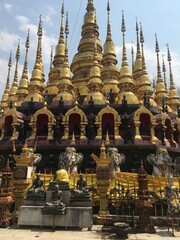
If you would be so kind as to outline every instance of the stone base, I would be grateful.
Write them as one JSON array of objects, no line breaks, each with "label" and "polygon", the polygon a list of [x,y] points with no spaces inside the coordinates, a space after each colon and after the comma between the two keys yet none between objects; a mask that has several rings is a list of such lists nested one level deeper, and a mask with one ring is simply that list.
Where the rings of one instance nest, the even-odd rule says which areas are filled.
[{"label": "stone base", "polygon": [[45,205],[45,200],[33,200],[25,199],[24,204],[24,205],[29,206],[41,206]]},{"label": "stone base", "polygon": [[25,205],[21,206],[19,210],[18,225],[21,226],[31,226],[52,227],[52,228],[59,227],[65,227],[65,228],[69,227],[86,228],[91,229],[93,220],[92,207],[67,207],[65,215],[44,215],[41,213],[41,209],[45,206],[23,206]]}]

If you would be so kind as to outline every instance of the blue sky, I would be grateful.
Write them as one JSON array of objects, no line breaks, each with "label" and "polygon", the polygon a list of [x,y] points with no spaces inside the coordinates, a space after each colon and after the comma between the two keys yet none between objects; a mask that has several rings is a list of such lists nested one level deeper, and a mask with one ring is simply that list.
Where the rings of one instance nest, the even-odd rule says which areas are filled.
[{"label": "blue sky", "polygon": [[[122,10],[124,10],[126,25],[126,36],[127,50],[130,60],[130,51],[132,43],[136,44],[136,35],[135,26],[137,17],[138,21],[142,23],[145,41],[145,56],[149,75],[151,79],[156,75],[156,55],[154,51],[155,47],[155,39],[154,34],[157,33],[160,49],[160,58],[164,53],[167,71],[167,79],[168,77],[168,65],[166,61],[166,45],[168,42],[171,51],[174,80],[177,86],[180,87],[180,31],[179,27],[180,19],[180,0],[153,0],[149,1],[141,0],[110,0],[111,10],[111,23],[113,40],[116,46],[116,50],[119,68],[121,64],[121,49],[122,45],[121,28],[121,18]],[[0,82],[1,86],[0,91],[0,96],[4,90],[7,74],[7,67],[10,50],[13,50],[13,67],[11,73],[11,84],[14,75],[15,54],[19,38],[21,42],[21,55],[19,63],[19,78],[21,77],[22,69],[24,61],[25,49],[24,45],[28,28],[30,28],[29,70],[29,74],[31,75],[35,59],[37,42],[37,28],[40,14],[42,15],[44,32],[43,41],[43,60],[45,68],[45,76],[47,81],[49,68],[51,44],[55,47],[58,41],[60,24],[60,15],[62,0],[33,0],[29,1],[21,0],[1,0],[0,4]],[[83,22],[83,18],[86,10],[87,0],[64,0],[65,10],[69,12],[69,26],[70,30],[69,39],[69,57],[70,61],[77,51],[77,47],[81,36],[81,29]],[[107,0],[94,0],[94,4],[96,8],[97,18],[97,22],[99,26],[100,38],[103,46],[105,40],[107,20],[107,15],[106,10],[107,4]]]}]

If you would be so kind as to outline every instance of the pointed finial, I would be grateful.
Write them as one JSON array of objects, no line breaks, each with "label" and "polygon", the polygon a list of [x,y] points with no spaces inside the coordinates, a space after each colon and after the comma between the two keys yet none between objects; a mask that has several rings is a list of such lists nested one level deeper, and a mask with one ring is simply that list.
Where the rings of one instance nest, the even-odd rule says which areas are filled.
[{"label": "pointed finial", "polygon": [[69,29],[68,16],[68,11],[66,14],[66,24],[65,29],[66,39],[69,33]]},{"label": "pointed finial", "polygon": [[137,53],[139,54],[140,53],[140,49],[139,38],[139,28],[137,18],[136,19],[136,28],[137,42]]},{"label": "pointed finial", "polygon": [[27,74],[27,72],[28,70],[27,71],[28,67],[27,64],[28,66],[28,49],[30,46],[30,42],[29,37],[30,31],[28,28],[28,32],[25,45],[26,49],[26,54],[24,66],[24,73]]},{"label": "pointed finial", "polygon": [[108,16],[107,29],[107,35],[106,40],[109,41],[107,40],[111,41],[112,39],[111,32],[110,17],[110,5],[109,0],[108,0],[107,7]]},{"label": "pointed finial", "polygon": [[171,56],[169,48],[169,46],[170,45],[166,44],[167,48],[167,59],[169,63],[171,60]]},{"label": "pointed finial", "polygon": [[143,47],[144,39],[143,32],[141,22],[140,24],[140,41],[141,45],[142,57],[142,67],[143,73],[146,73],[146,67],[144,53],[144,45]]},{"label": "pointed finial", "polygon": [[139,30],[137,18],[136,16],[136,32],[140,31]]},{"label": "pointed finial", "polygon": [[61,10],[61,14],[64,15],[64,1],[63,1]]},{"label": "pointed finial", "polygon": [[9,62],[8,63],[8,67],[11,68],[12,66],[12,49],[10,52]]},{"label": "pointed finial", "polygon": [[42,37],[42,16],[40,14],[39,18],[39,22],[38,31],[37,33],[38,37]]},{"label": "pointed finial", "polygon": [[132,60],[132,74],[134,74],[134,54],[133,41],[131,42],[132,44],[131,50]]},{"label": "pointed finial", "polygon": [[125,33],[126,31],[125,22],[124,15],[124,11],[122,11],[122,19],[121,32]]},{"label": "pointed finial", "polygon": [[65,51],[65,57],[64,64],[68,65],[68,36],[69,32],[68,17],[68,11],[66,14],[66,19],[65,32],[66,36]]},{"label": "pointed finial", "polygon": [[95,10],[93,2],[93,0],[88,0],[87,6],[86,10],[89,11],[94,11]]},{"label": "pointed finial", "polygon": [[131,43],[132,45],[131,49],[131,53],[134,57],[134,51],[133,44],[133,40]]},{"label": "pointed finial", "polygon": [[160,52],[158,51],[160,51],[158,42],[157,38],[157,34],[155,32],[155,41],[156,39],[155,52],[158,53]]},{"label": "pointed finial", "polygon": [[127,56],[126,52],[125,37],[126,27],[125,26],[124,11],[122,11],[122,20],[121,31],[123,34],[123,46],[122,61],[122,66],[125,65],[127,65]]},{"label": "pointed finial", "polygon": [[157,81],[160,81],[158,80],[162,81],[161,70],[159,60],[159,51],[160,51],[158,42],[157,38],[157,34],[155,34],[155,39],[156,41],[155,46],[155,50],[157,54]]},{"label": "pointed finial", "polygon": [[108,0],[107,5],[107,10],[109,14],[110,11],[110,5],[109,0]]},{"label": "pointed finial", "polygon": [[60,30],[59,43],[64,43],[64,2],[62,3],[61,16],[61,25]]},{"label": "pointed finial", "polygon": [[164,54],[162,54],[162,63],[163,61],[162,66],[163,66],[162,69],[165,74],[166,70],[164,59]]},{"label": "pointed finial", "polygon": [[166,69],[164,59],[164,54],[162,54],[162,70],[164,74],[164,82],[166,90],[167,90],[166,76]]},{"label": "pointed finial", "polygon": [[18,39],[18,45],[16,53],[16,61],[19,61],[20,55],[20,39]]},{"label": "pointed finial", "polygon": [[166,47],[167,45],[167,59],[169,63],[169,67],[170,81],[170,89],[174,88],[174,83],[172,71],[171,62],[171,56],[169,48],[169,46],[167,43]]},{"label": "pointed finial", "polygon": [[6,90],[9,94],[10,80],[10,70],[12,66],[12,51],[11,49],[10,53],[8,65],[8,73],[7,78],[5,92]]},{"label": "pointed finial", "polygon": [[30,33],[30,29],[28,29],[28,32],[25,46],[27,50],[30,46],[30,42],[29,37]]},{"label": "pointed finial", "polygon": [[50,60],[50,71],[52,69],[53,59],[53,45],[51,45],[51,49]]},{"label": "pointed finial", "polygon": [[141,22],[140,24],[140,43],[144,43],[144,38],[142,28]]}]

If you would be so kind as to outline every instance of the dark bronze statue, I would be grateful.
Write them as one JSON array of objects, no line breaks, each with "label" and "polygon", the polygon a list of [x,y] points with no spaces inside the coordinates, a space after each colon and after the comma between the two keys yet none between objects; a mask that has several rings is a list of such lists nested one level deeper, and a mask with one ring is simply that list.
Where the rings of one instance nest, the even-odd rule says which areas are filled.
[{"label": "dark bronze statue", "polygon": [[79,178],[77,182],[77,190],[82,191],[84,191],[87,185],[86,181],[83,179],[83,175],[81,174],[80,173]]}]

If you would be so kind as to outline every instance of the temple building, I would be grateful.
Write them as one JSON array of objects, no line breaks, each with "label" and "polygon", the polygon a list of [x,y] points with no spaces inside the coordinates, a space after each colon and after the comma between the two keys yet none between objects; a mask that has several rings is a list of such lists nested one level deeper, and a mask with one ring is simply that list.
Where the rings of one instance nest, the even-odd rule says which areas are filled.
[{"label": "temple building", "polygon": [[[11,53],[9,58],[7,78],[4,91],[0,99],[0,153],[7,159],[12,152],[20,153],[25,142],[43,156],[39,168],[39,172],[50,171],[56,172],[59,154],[68,146],[76,148],[78,152],[82,152],[84,156],[80,171],[83,173],[95,170],[96,164],[90,156],[93,153],[99,154],[99,150],[103,140],[107,147],[115,147],[126,156],[127,161],[122,165],[122,171],[137,171],[142,160],[146,159],[147,155],[155,152],[157,147],[165,146],[172,158],[177,156],[180,152],[180,102],[176,87],[174,83],[170,49],[167,45],[167,59],[169,66],[170,76],[166,78],[165,64],[161,65],[159,56],[160,52],[157,34],[155,38],[155,53],[157,57],[157,77],[154,87],[150,80],[146,66],[146,53],[144,49],[144,38],[142,26],[136,21],[137,46],[134,60],[134,49],[132,49],[132,62],[128,62],[126,46],[126,26],[124,12],[122,12],[122,22],[121,26],[122,38],[122,62],[117,66],[117,58],[111,32],[110,12],[110,3],[107,4],[107,17],[106,40],[103,44],[99,37],[99,29],[96,17],[95,5],[92,0],[88,0],[81,33],[81,38],[72,62],[68,61],[68,39],[69,31],[68,14],[65,14],[65,6],[62,4],[60,32],[54,54],[51,52],[50,67],[48,79],[45,79],[42,52],[43,30],[41,16],[37,30],[38,42],[34,67],[30,79],[28,79],[28,55],[30,43],[28,30],[25,46],[26,52],[22,76],[18,76],[18,68],[20,53],[20,45],[18,41],[16,56],[16,63],[13,82],[10,87],[10,74],[12,62]],[[168,79],[170,83],[166,84]]]}]

